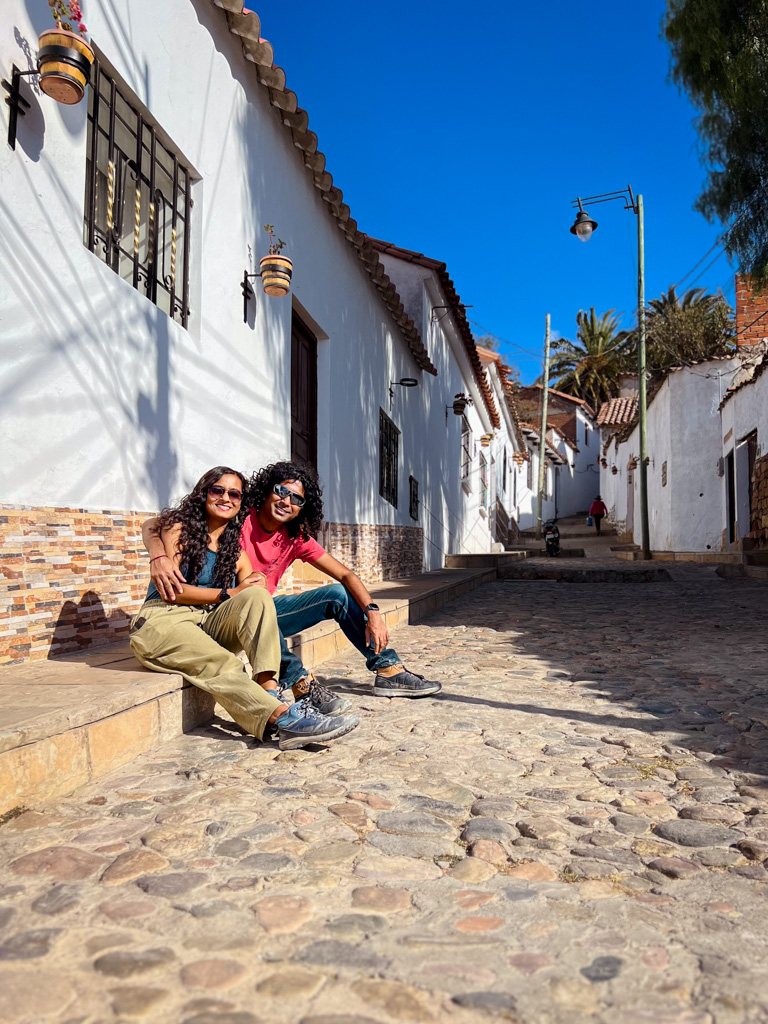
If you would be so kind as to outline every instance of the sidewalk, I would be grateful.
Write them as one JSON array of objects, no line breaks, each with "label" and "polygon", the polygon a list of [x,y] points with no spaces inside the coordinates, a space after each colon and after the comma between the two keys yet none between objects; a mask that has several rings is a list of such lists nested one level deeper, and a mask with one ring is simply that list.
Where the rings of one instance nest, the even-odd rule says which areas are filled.
[{"label": "sidewalk", "polygon": [[[208,721],[214,713],[213,697],[186,683],[178,674],[149,672],[139,665],[126,642],[78,655],[0,668],[0,815],[18,806],[37,804],[66,794],[121,767],[142,753]],[[370,589],[383,611],[389,628],[416,622],[478,586],[497,577],[494,569],[477,568],[462,570],[442,570],[384,583]],[[348,642],[334,621],[322,623],[291,638],[289,644],[311,669],[348,648]]]}]

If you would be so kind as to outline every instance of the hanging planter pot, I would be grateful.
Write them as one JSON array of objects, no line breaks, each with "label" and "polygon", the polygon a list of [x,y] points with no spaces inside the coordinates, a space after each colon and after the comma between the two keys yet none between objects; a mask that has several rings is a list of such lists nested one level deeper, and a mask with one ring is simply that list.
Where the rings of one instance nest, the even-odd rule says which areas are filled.
[{"label": "hanging planter pot", "polygon": [[489,447],[492,440],[494,436],[493,433],[488,433],[481,436],[480,440],[481,446],[485,448]]},{"label": "hanging planter pot", "polygon": [[461,392],[454,397],[453,404],[453,411],[455,415],[460,416],[464,414],[469,401],[466,395]]},{"label": "hanging planter pot", "polygon": [[618,470],[616,466],[613,466],[611,470],[611,471],[613,475],[617,475],[618,474]]},{"label": "hanging planter pot", "polygon": [[284,296],[289,293],[292,274],[292,263],[291,259],[278,253],[261,257],[260,266],[263,290],[265,294],[276,297]]},{"label": "hanging planter pot", "polygon": [[94,59],[94,52],[90,45],[81,35],[58,28],[44,31],[39,37],[38,66],[40,88],[46,95],[63,104],[71,105],[79,103],[83,97],[90,78],[90,72]]}]

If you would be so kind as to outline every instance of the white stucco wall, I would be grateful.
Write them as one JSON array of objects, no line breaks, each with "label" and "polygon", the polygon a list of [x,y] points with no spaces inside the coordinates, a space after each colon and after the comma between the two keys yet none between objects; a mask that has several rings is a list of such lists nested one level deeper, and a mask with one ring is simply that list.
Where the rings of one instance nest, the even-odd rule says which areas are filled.
[{"label": "white stucco wall", "polygon": [[[647,474],[650,541],[653,551],[717,551],[722,549],[725,515],[723,478],[719,474],[719,460],[722,448],[722,428],[719,410],[720,386],[718,376],[728,369],[728,362],[716,360],[671,372],[648,407],[647,429],[649,465]],[[631,524],[634,542],[640,544],[641,534],[640,516],[639,465],[632,475],[632,509],[628,508],[628,463],[632,457],[639,459],[639,435],[636,427],[617,451],[613,439],[606,454],[608,466],[601,471],[601,493],[614,521],[622,530]],[[615,475],[610,471],[614,464],[619,472]],[[663,481],[666,462],[666,486]]]},{"label": "white stucco wall", "polygon": [[[3,355],[0,384],[3,390],[0,500],[15,503],[119,509],[154,509],[183,494],[209,466],[222,462],[247,470],[290,454],[290,329],[292,300],[321,336],[318,346],[318,468],[326,490],[326,519],[337,522],[415,525],[408,513],[408,475],[414,474],[433,512],[449,500],[459,521],[465,513],[458,501],[458,419],[444,412],[461,383],[439,338],[423,334],[440,376],[421,373],[357,256],[333,220],[291,140],[220,11],[207,0],[115,0],[109,5],[91,4],[87,20],[92,40],[200,177],[193,191],[190,330],[182,329],[87,250],[81,241],[86,161],[86,102],[68,109],[22,85],[33,107],[20,121],[17,148],[0,147],[0,315]],[[253,251],[252,269],[267,249],[265,222],[274,223],[294,264],[292,298],[272,299],[257,291],[252,322],[244,325],[239,283]],[[38,33],[52,25],[46,0],[7,0],[3,22],[15,28],[0,34],[0,59],[7,74],[12,60],[26,68],[25,46],[35,53]],[[379,407],[389,412],[388,384],[404,376],[417,377],[418,389],[396,388],[390,415],[400,430],[399,508],[378,497]],[[440,565],[449,540],[447,534],[430,536],[428,566]],[[9,109],[2,103],[3,131]]]},{"label": "white stucco wall", "polygon": [[[736,504],[736,542],[732,547],[739,547],[738,542],[749,533],[751,528],[748,505],[749,481],[747,472],[744,446],[739,443],[752,432],[757,430],[757,458],[768,452],[768,373],[764,373],[752,382],[738,389],[722,405],[722,455],[724,459],[733,451],[734,457]],[[727,516],[724,508],[723,528],[725,528]]]}]

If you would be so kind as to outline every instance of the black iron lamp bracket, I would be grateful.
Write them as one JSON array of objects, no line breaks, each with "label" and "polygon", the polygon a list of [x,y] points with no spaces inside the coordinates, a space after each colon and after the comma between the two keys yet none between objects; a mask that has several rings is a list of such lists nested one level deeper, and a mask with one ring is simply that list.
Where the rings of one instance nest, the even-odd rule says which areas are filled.
[{"label": "black iron lamp bracket", "polygon": [[[452,304],[454,305],[437,306],[431,307],[431,322],[437,324],[452,311],[457,310],[463,310],[473,308],[472,305],[467,306],[463,304]],[[438,310],[444,310],[441,316],[436,315]]]},{"label": "black iron lamp bracket", "polygon": [[624,209],[631,209],[636,215],[638,212],[638,207],[631,186],[629,186],[625,189],[613,192],[589,197],[579,197],[571,201],[571,205],[574,209],[578,208],[579,212],[583,212],[583,204],[588,204],[592,205],[596,203],[620,199],[625,203]]},{"label": "black iron lamp bracket", "polygon": [[8,130],[8,143],[11,149],[15,150],[18,115],[24,116],[30,107],[30,103],[20,94],[20,82],[22,77],[40,74],[37,68],[26,71],[22,71],[13,63],[11,71],[11,79],[10,84],[6,79],[2,79],[2,86],[9,94],[6,98],[6,102],[10,108]]},{"label": "black iron lamp bracket", "polygon": [[243,295],[243,301],[244,323],[248,323],[248,302],[255,297],[255,293],[248,279],[262,276],[261,272],[255,273],[249,273],[246,269],[241,282],[241,287]]}]

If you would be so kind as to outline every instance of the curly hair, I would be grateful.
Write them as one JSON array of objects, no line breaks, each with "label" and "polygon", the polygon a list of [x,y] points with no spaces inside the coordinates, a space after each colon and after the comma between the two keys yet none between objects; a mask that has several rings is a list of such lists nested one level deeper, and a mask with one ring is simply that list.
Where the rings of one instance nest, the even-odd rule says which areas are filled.
[{"label": "curly hair", "polygon": [[305,540],[316,536],[322,523],[323,515],[322,489],[314,470],[288,461],[281,461],[262,468],[253,475],[249,482],[247,490],[247,503],[250,508],[260,509],[275,485],[287,480],[294,480],[302,484],[306,500],[297,517],[286,524],[285,528],[289,537],[294,538],[300,536]]},{"label": "curly hair", "polygon": [[[210,537],[206,508],[208,488],[225,475],[234,475],[241,479],[241,489],[245,492],[246,476],[242,473],[227,466],[217,466],[206,472],[198,481],[191,492],[180,500],[174,507],[165,507],[159,515],[157,529],[158,533],[180,523],[181,529],[179,549],[182,553],[182,569],[189,584],[196,585],[205,564]],[[218,552],[213,575],[213,585],[217,587],[229,587],[236,574],[236,566],[241,553],[240,534],[249,507],[244,499],[237,514],[230,520],[219,538]]]}]

